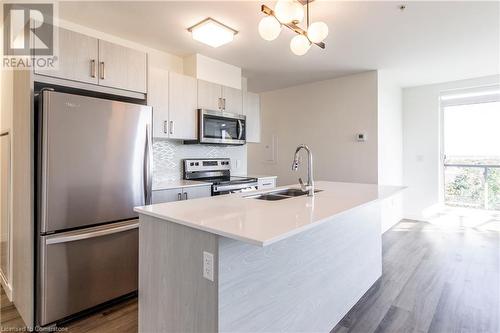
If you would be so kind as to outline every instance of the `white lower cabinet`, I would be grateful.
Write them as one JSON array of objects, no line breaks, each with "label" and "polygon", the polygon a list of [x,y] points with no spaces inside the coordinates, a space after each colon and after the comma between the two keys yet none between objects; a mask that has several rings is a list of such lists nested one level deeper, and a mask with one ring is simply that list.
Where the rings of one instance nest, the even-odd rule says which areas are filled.
[{"label": "white lower cabinet", "polygon": [[175,188],[177,189],[158,190],[152,191],[152,203],[154,204],[167,202],[178,201],[182,200],[182,188]]},{"label": "white lower cabinet", "polygon": [[183,188],[183,200],[192,199],[206,197],[210,197],[211,195],[211,187],[209,184],[208,186],[204,186],[188,187]]},{"label": "white lower cabinet", "polygon": [[211,196],[211,187],[208,183],[207,185],[188,187],[152,191],[152,202],[153,204],[169,202],[177,201],[186,200]]}]

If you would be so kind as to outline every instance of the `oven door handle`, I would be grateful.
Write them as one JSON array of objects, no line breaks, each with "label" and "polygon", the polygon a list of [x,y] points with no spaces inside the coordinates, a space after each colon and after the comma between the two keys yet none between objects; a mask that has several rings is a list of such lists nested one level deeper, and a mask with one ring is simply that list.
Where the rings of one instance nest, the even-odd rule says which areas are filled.
[{"label": "oven door handle", "polygon": [[242,189],[250,187],[257,187],[259,183],[255,182],[250,182],[252,183],[242,183],[231,185],[224,185],[220,186],[216,185],[213,185],[213,192],[221,192],[235,190]]},{"label": "oven door handle", "polygon": [[242,120],[238,120],[239,131],[238,136],[238,140],[241,140],[241,138],[243,134],[243,129]]}]

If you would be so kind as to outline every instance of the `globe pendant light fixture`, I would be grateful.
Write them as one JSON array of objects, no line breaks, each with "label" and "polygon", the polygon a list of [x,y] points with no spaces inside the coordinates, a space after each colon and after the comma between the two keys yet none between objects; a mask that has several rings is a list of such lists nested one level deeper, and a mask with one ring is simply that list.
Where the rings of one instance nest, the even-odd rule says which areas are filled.
[{"label": "globe pendant light fixture", "polygon": [[[295,32],[297,35],[293,37],[290,43],[290,48],[293,53],[297,55],[305,55],[313,43],[314,44],[325,50],[325,43],[322,41],[328,36],[328,26],[323,22],[317,22],[309,23],[309,3],[314,0],[279,0],[273,10],[265,5],[261,5],[261,10],[266,16],[260,22],[258,27],[259,33],[263,39],[270,41],[274,40],[280,35],[281,29],[284,26]],[[306,16],[306,29],[302,29],[299,25]],[[304,15],[304,4],[306,7]]]}]

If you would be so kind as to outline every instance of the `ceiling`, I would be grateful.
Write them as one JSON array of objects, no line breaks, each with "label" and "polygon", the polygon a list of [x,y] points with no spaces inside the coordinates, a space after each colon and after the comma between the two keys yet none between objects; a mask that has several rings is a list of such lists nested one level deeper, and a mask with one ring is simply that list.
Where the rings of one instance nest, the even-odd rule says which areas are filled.
[{"label": "ceiling", "polygon": [[[405,2],[407,8],[403,11],[399,10],[400,2],[382,2],[326,1],[317,0],[311,4],[311,21],[322,20],[328,24],[330,33],[326,40],[326,51],[313,46],[306,55],[301,57],[293,55],[289,49],[289,43],[293,33],[284,29],[277,40],[270,42],[261,39],[256,28],[262,16],[259,6],[264,3],[273,8],[273,1],[174,1],[132,2],[128,1],[92,2],[60,2],[59,11],[60,18],[180,56],[198,53],[241,67],[245,76],[249,77],[249,89],[256,92],[271,90],[370,70],[383,69],[393,73],[401,86],[411,86],[449,81],[495,74],[500,73],[500,1],[449,1],[437,2],[431,1]],[[233,42],[215,49],[193,40],[186,28],[210,16],[239,31]]]}]

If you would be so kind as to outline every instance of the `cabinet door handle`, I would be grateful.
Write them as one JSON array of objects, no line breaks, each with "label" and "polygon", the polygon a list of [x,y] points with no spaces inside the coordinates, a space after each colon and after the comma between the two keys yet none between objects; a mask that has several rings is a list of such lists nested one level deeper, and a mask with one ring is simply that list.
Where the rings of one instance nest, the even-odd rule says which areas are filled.
[{"label": "cabinet door handle", "polygon": [[222,101],[221,100],[223,99],[219,98],[218,99],[218,109],[221,110],[222,110]]},{"label": "cabinet door handle", "polygon": [[163,123],[163,130],[166,135],[168,132],[168,127],[167,129],[168,125],[168,121],[166,119]]},{"label": "cabinet door handle", "polygon": [[100,62],[100,79],[104,80],[105,78],[105,64],[104,62]]},{"label": "cabinet door handle", "polygon": [[226,108],[226,100],[227,99],[223,98],[223,109],[225,112]]},{"label": "cabinet door handle", "polygon": [[170,123],[170,134],[174,134],[174,121],[171,120]]},{"label": "cabinet door handle", "polygon": [[182,200],[182,196],[181,195],[183,194],[179,193],[178,194],[178,199],[179,201]]},{"label": "cabinet door handle", "polygon": [[189,199],[188,198],[188,194],[189,193],[185,192],[184,193],[185,200]]},{"label": "cabinet door handle", "polygon": [[97,77],[96,76],[96,63],[95,59],[92,59],[90,62],[90,76],[93,78]]}]

